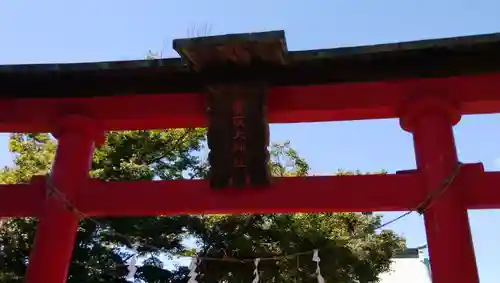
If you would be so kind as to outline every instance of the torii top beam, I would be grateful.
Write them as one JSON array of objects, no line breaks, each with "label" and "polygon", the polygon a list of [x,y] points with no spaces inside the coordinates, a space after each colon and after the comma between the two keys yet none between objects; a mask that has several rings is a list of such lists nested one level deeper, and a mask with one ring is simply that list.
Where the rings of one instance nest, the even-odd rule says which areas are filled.
[{"label": "torii top beam", "polygon": [[[193,71],[179,59],[168,59],[68,64],[14,65],[0,66],[0,131],[16,132],[23,131],[50,131],[54,120],[61,115],[72,113],[83,114],[100,121],[107,130],[115,130],[205,126],[205,102],[200,92],[207,83],[238,81],[265,77],[269,87],[269,122],[274,123],[328,121],[387,118],[396,117],[401,99],[408,95],[432,90],[447,94],[460,103],[462,114],[491,113],[500,110],[500,33],[493,34],[370,46],[303,51],[285,52],[286,64],[262,64],[243,67],[221,66],[197,73]],[[260,33],[240,36],[261,37],[270,33]]]}]

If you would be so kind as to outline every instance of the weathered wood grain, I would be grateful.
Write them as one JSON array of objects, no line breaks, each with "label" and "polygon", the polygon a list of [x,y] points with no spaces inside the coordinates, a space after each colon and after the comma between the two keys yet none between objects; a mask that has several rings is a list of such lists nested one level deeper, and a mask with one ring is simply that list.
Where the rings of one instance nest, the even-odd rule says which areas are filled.
[{"label": "weathered wood grain", "polygon": [[[269,142],[269,124],[267,120],[267,84],[265,80],[257,80],[224,84],[206,85],[206,91],[209,126],[208,127],[208,144],[210,149],[211,181],[212,188],[218,188],[230,186],[240,188],[250,185],[261,187],[270,185],[269,158],[268,148]],[[284,36],[280,33],[266,34],[260,39],[254,35],[247,37],[211,37],[177,41],[175,45],[182,57],[194,71],[199,72],[222,65],[247,66],[261,64],[284,65],[286,60]]]}]

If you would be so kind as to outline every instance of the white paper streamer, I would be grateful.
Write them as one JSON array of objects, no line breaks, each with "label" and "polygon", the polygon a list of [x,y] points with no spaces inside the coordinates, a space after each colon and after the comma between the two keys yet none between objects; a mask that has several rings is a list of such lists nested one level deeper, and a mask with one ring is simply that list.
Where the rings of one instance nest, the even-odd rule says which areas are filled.
[{"label": "white paper streamer", "polygon": [[316,262],[317,265],[316,272],[318,283],[325,283],[325,281],[321,274],[320,267],[320,258],[318,253],[318,249],[315,249],[313,255],[312,261]]},{"label": "white paper streamer", "polygon": [[196,272],[197,266],[198,268],[198,263],[199,263],[197,258],[195,257],[193,257],[191,262],[189,266],[189,270],[190,270],[188,283],[197,283],[198,281],[196,280],[198,273]]},{"label": "white paper streamer", "polygon": [[134,279],[135,274],[137,270],[137,266],[136,268],[137,262],[137,251],[138,245],[133,243],[132,248],[133,255],[130,259],[129,263],[127,267],[128,271],[129,271],[126,277],[127,280],[131,280]]},{"label": "white paper streamer", "polygon": [[128,273],[126,278],[129,280],[135,279],[134,278],[135,274],[137,270],[136,263],[137,265],[137,256],[135,255],[133,255],[132,258],[131,258],[127,268],[129,272]]},{"label": "white paper streamer", "polygon": [[253,283],[258,283],[260,279],[259,276],[259,272],[258,268],[260,260],[260,258],[256,258],[254,261],[255,268],[253,274],[254,274],[254,278],[252,282]]}]

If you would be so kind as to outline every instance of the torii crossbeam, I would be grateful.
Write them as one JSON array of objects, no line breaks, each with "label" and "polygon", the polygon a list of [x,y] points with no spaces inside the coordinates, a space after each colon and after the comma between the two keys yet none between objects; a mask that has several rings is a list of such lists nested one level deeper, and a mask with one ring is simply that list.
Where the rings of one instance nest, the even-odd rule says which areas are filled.
[{"label": "torii crossbeam", "polygon": [[[500,34],[496,34],[373,46],[309,51],[287,52],[282,31],[257,34],[227,36],[245,43],[283,36],[283,60],[262,60],[258,63],[213,65],[207,69],[194,69],[179,59],[174,59],[78,64],[0,66],[0,130],[6,132],[52,132],[59,140],[51,181],[82,212],[90,216],[165,215],[192,213],[238,213],[380,211],[414,210],[436,186],[449,176],[458,161],[452,128],[464,114],[500,113]],[[403,129],[413,134],[417,169],[384,175],[305,177],[273,179],[267,189],[241,189],[212,190],[206,180],[174,181],[105,182],[89,179],[88,174],[94,144],[102,143],[104,131],[207,126],[205,86],[240,84],[249,81],[265,82],[267,101],[267,122],[284,123],[399,118]],[[424,214],[433,279],[434,283],[478,283],[478,276],[467,213],[467,209],[483,209],[500,208],[500,172],[484,172],[482,164],[464,164],[452,184]],[[27,283],[65,283],[79,218],[48,194],[45,177],[37,177],[30,184],[0,185],[0,217],[39,217],[39,222],[26,276]],[[210,37],[202,40],[214,43],[221,37]]]}]

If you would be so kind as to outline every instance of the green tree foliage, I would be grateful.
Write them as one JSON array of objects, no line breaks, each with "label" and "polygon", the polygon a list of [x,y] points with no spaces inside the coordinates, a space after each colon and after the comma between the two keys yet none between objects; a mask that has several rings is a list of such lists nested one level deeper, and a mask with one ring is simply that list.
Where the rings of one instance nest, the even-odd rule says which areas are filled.
[{"label": "green tree foliage", "polygon": [[[282,256],[320,248],[322,272],[328,282],[366,282],[375,280],[380,272],[387,270],[391,256],[405,244],[402,240],[389,230],[376,233],[375,229],[380,222],[380,218],[353,213],[332,214],[214,215],[201,216],[94,218],[100,225],[90,219],[82,219],[77,235],[68,283],[125,282],[127,260],[131,254],[129,249],[132,244],[140,243],[138,250],[145,264],[137,270],[136,278],[137,282],[187,282],[187,269],[182,266],[167,271],[161,258],[165,256],[183,255],[196,253],[201,256],[220,258],[248,258]],[[95,151],[91,174],[96,178],[121,181],[138,180],[196,178],[206,175],[207,166],[199,152],[203,145],[205,134],[201,129],[177,129],[164,131],[133,131],[108,133],[106,144]],[[0,173],[0,181],[4,183],[28,182],[33,175],[48,173],[57,144],[48,134],[14,134],[10,140],[10,149],[14,156],[14,166],[5,168]],[[0,282],[22,282],[37,220],[30,218],[4,220],[0,225]],[[260,267],[262,282],[313,282],[314,266],[311,261],[312,253],[279,260],[263,260]],[[199,282],[247,282],[252,279],[253,262],[212,261],[204,260],[199,266]],[[271,170],[275,176],[306,176],[309,172],[309,165],[291,148],[289,143],[275,144],[271,147]],[[196,240],[197,252],[183,241],[188,238]],[[124,234],[127,238],[117,235]]]}]

